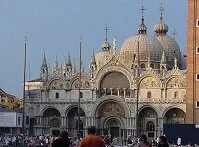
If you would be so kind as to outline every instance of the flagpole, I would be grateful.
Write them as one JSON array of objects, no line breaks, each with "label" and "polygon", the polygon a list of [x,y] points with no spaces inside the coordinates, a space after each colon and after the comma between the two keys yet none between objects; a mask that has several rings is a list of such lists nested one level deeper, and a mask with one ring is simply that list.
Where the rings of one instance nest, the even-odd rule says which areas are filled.
[{"label": "flagpole", "polygon": [[81,59],[82,61],[81,57],[82,59],[81,55],[82,45],[82,36],[80,36],[80,40],[79,53],[79,60],[80,58],[79,65],[80,67],[79,71],[80,69],[79,74],[79,86],[78,93],[79,91],[78,104],[78,133],[77,135],[80,139],[80,106],[81,92],[81,70],[82,66]]},{"label": "flagpole", "polygon": [[27,51],[27,47],[26,43],[27,45],[26,41],[27,43],[27,39],[25,36],[24,45],[24,64],[23,79],[23,120],[22,129],[22,133],[25,134],[25,126],[26,128],[25,123],[25,102],[26,104],[25,97],[25,88],[26,74],[26,65]]},{"label": "flagpole", "polygon": [[140,61],[139,56],[139,40],[137,43],[137,56],[138,60],[137,71],[136,81],[137,83],[137,87],[136,102],[136,134],[138,138],[139,132],[139,123],[138,125],[139,121],[138,110],[139,109],[138,104],[139,106],[139,83],[138,85],[139,77],[139,61],[140,63],[139,59]]}]

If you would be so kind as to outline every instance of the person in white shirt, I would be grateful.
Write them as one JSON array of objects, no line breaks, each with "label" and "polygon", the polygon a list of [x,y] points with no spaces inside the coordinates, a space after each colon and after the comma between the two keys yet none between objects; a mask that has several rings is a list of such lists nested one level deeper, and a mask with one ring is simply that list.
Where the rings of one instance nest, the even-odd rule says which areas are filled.
[{"label": "person in white shirt", "polygon": [[177,140],[177,145],[180,146],[181,146],[181,138],[179,136]]}]

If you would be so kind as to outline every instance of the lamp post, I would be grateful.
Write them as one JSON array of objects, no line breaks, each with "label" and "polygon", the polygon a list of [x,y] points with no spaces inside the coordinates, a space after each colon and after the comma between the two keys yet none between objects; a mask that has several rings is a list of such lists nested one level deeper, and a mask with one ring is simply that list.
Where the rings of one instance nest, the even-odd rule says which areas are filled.
[{"label": "lamp post", "polygon": [[80,137],[80,106],[81,92],[81,65],[82,67],[81,63],[82,65],[81,60],[81,56],[82,42],[82,36],[80,36],[80,40],[79,53],[79,57],[80,61],[79,64],[80,68],[79,75],[79,82],[78,80],[79,84],[78,91],[79,95],[78,100],[78,131],[77,136]]}]

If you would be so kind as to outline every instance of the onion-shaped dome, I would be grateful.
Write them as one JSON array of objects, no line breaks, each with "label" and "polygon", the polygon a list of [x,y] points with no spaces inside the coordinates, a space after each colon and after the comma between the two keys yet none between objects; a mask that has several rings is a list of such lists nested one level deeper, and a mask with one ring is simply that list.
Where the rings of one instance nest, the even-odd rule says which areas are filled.
[{"label": "onion-shaped dome", "polygon": [[160,22],[155,25],[153,29],[155,33],[156,32],[158,34],[166,34],[167,33],[169,28],[168,29],[168,25],[164,23],[162,19],[161,18]]},{"label": "onion-shaped dome", "polygon": [[133,59],[134,55],[138,53],[138,41],[139,43],[139,55],[140,63],[147,63],[149,57],[150,55],[150,59],[151,63],[156,62],[156,63],[160,63],[161,58],[163,51],[163,47],[159,41],[154,37],[152,37],[146,34],[147,28],[142,19],[142,22],[139,27],[138,30],[138,34],[130,37],[124,42],[121,48],[120,52],[121,56],[120,60],[122,60],[125,64],[129,64]]}]

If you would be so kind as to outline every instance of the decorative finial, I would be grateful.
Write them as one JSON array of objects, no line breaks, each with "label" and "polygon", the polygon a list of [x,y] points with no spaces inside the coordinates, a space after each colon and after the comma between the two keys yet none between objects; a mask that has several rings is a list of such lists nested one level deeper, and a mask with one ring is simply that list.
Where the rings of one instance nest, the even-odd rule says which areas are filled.
[{"label": "decorative finial", "polygon": [[174,29],[172,34],[174,39],[176,38],[176,35],[177,33],[174,25]]},{"label": "decorative finial", "polygon": [[142,4],[141,10],[140,8],[142,14],[142,18],[141,21],[144,22],[144,11],[146,10]]},{"label": "decorative finial", "polygon": [[161,1],[159,10],[160,12],[160,20],[164,19],[163,18],[164,7],[163,6]]},{"label": "decorative finial", "polygon": [[117,47],[117,41],[116,36],[114,36],[113,41],[113,47],[114,53],[116,51]]}]

